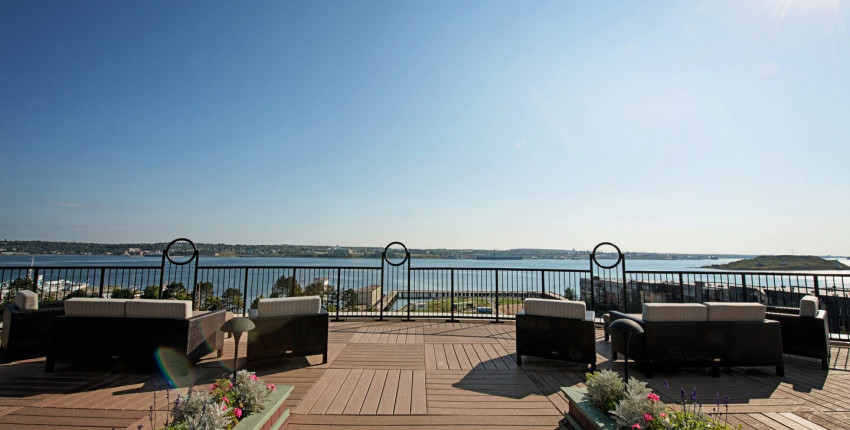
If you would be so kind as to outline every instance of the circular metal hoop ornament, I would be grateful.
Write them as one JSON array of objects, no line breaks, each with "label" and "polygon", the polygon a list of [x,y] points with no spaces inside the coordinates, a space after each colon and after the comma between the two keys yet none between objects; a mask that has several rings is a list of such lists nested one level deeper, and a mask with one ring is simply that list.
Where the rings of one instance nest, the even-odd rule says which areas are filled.
[{"label": "circular metal hoop ornament", "polygon": [[[600,267],[604,269],[611,269],[617,266],[623,259],[623,255],[621,251],[617,246],[610,242],[602,242],[595,247],[592,252],[591,257],[595,264]],[[612,265],[608,266],[601,264],[597,259],[596,255],[599,248],[606,245],[608,245],[616,249],[617,253],[617,259]]]},{"label": "circular metal hoop ornament", "polygon": [[[400,266],[409,260],[410,255],[408,250],[404,244],[400,242],[396,241],[389,244],[385,248],[383,254],[383,258],[389,265],[394,266]],[[389,260],[387,256],[387,251],[394,245],[399,245],[404,248],[405,256],[402,261],[398,263],[394,263]]]},{"label": "circular metal hoop ornament", "polygon": [[[164,252],[166,259],[173,264],[178,265],[185,265],[189,263],[195,259],[198,254],[198,250],[194,243],[190,240],[186,238],[178,238],[169,243],[169,244]],[[179,242],[187,242],[192,248],[193,252],[191,257],[187,261],[180,262],[173,260],[169,254],[170,249],[174,245]]]}]

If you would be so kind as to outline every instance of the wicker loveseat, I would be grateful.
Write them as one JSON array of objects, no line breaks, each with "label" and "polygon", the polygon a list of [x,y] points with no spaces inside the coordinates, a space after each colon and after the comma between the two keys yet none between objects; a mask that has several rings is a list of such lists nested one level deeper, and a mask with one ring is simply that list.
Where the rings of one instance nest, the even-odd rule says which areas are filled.
[{"label": "wicker loveseat", "polygon": [[830,355],[829,332],[827,314],[825,310],[820,310],[818,297],[813,296],[806,296],[801,299],[800,308],[782,307],[767,307],[766,318],[780,322],[782,329],[783,350],[787,354],[820,359],[823,370],[828,370]]},{"label": "wicker loveseat", "polygon": [[252,318],[256,328],[248,332],[247,359],[249,363],[266,360],[322,354],[322,363],[327,363],[329,314],[321,309],[321,299],[317,296],[264,299],[258,301],[256,317]]},{"label": "wicker loveseat", "polygon": [[122,359],[132,366],[149,367],[155,363],[157,352],[165,350],[184,356],[191,363],[195,363],[214,350],[221,356],[223,347],[223,333],[219,330],[225,321],[225,310],[192,312],[191,301],[168,300],[73,298],[65,301],[65,315],[54,317],[45,367],[46,372],[52,372],[56,362],[92,362],[109,361],[114,358]]},{"label": "wicker loveseat", "polygon": [[516,314],[516,362],[521,365],[523,355],[589,364],[592,372],[596,367],[595,328],[593,318],[587,318],[585,302],[577,301],[534,299],[524,299],[523,310]]},{"label": "wicker loveseat", "polygon": [[[782,334],[779,322],[765,319],[766,306],[756,303],[709,303],[702,304],[644,304],[642,317],[613,311],[609,314],[612,322],[623,317],[636,321],[645,332],[632,334],[628,357],[635,360],[644,370],[647,377],[652,377],[653,369],[665,367],[710,367],[714,376],[719,376],[719,367],[752,366],[775,366],[777,376],[784,376],[784,370]],[[623,333],[612,331],[611,336],[612,358],[617,359],[617,353],[625,353],[627,336]]]},{"label": "wicker loveseat", "polygon": [[52,318],[65,312],[61,302],[45,303],[38,304],[38,295],[31,291],[20,290],[16,292],[14,303],[6,305],[3,315],[3,329],[0,338],[2,345],[2,360],[8,362],[27,358],[40,357],[46,354]]}]

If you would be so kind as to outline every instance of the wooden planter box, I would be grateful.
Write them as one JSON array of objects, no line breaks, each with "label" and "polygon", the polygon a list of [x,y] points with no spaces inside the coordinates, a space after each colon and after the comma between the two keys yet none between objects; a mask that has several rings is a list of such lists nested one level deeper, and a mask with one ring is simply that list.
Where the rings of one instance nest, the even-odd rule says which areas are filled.
[{"label": "wooden planter box", "polygon": [[615,430],[616,426],[613,420],[606,414],[594,406],[586,397],[587,390],[583,388],[561,387],[569,402],[569,410],[568,414],[565,418],[568,424],[575,429],[590,430]]},{"label": "wooden planter box", "polygon": [[286,406],[285,401],[293,390],[293,386],[278,386],[276,390],[271,393],[265,404],[265,408],[259,413],[249,415],[239,422],[233,429],[236,430],[273,430],[284,429],[289,422],[290,412]]}]

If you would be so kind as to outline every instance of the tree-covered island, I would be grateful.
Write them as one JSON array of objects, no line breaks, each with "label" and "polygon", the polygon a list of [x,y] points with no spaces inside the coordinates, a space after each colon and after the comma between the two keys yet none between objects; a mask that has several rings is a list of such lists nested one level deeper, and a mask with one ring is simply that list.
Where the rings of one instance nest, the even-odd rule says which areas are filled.
[{"label": "tree-covered island", "polygon": [[827,260],[819,257],[813,256],[780,255],[778,256],[761,256],[732,262],[724,264],[704,266],[706,268],[729,270],[738,270],[743,271],[760,270],[769,271],[774,270],[778,271],[793,270],[805,271],[814,270],[846,270],[850,268],[836,260]]}]

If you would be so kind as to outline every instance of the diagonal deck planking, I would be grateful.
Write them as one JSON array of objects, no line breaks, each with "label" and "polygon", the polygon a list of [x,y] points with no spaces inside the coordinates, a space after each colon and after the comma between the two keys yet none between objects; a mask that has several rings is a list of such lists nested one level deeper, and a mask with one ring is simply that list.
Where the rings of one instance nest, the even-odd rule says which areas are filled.
[{"label": "diagonal deck planking", "polygon": [[[466,322],[446,323],[433,321],[389,322],[357,320],[330,324],[328,364],[320,364],[320,356],[290,359],[252,369],[267,382],[295,387],[287,403],[292,410],[291,429],[347,428],[424,429],[557,429],[568,404],[559,389],[563,386],[583,386],[585,369],[580,365],[526,357],[520,367],[515,362],[515,336],[514,325]],[[822,371],[818,361],[786,356],[786,377],[776,378],[772,368],[739,368],[722,370],[720,378],[712,378],[699,369],[656,372],[656,378],[645,380],[668,404],[680,403],[680,389],[698,388],[705,411],[711,412],[717,395],[729,397],[728,423],[746,428],[769,429],[850,429],[850,346],[833,345],[829,372]],[[0,365],[0,429],[34,429],[46,427],[64,429],[150,428],[149,413],[155,381],[160,383],[154,421],[161,426],[167,416],[162,377],[154,374],[112,373],[66,365],[51,374],[43,373],[43,358]],[[226,372],[234,353],[233,339],[226,339],[224,358],[209,357],[180,379],[183,393],[189,377],[193,376],[202,387]],[[610,363],[610,346],[597,331],[598,366],[621,371],[623,362]],[[239,356],[245,357],[245,342],[241,342]],[[663,386],[669,380],[670,390]],[[721,399],[720,410],[726,409]]]}]

